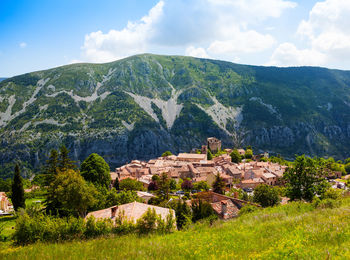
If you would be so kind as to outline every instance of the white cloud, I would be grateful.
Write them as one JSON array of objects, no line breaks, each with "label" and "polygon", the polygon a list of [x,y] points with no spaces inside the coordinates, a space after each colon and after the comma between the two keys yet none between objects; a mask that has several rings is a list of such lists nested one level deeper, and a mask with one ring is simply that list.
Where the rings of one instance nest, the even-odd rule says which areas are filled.
[{"label": "white cloud", "polygon": [[164,2],[160,1],[157,5],[152,8],[147,15],[143,17],[137,22],[129,22],[125,28],[121,30],[111,30],[105,34],[101,31],[93,32],[85,36],[85,41],[82,48],[83,52],[83,58],[88,61],[97,62],[106,62],[115,60],[146,51],[147,49],[147,42],[152,35],[154,30],[153,25],[159,20],[163,13],[162,9],[163,9]]},{"label": "white cloud", "polygon": [[21,42],[19,45],[20,48],[26,48],[27,47],[27,43],[25,42]]},{"label": "white cloud", "polygon": [[193,47],[195,46],[191,46],[186,48],[185,53],[186,56],[190,56],[200,58],[210,58],[205,49],[200,47],[198,48]]},{"label": "white cloud", "polygon": [[225,9],[230,12],[237,10],[239,11],[240,17],[245,17],[244,21],[248,18],[249,21],[256,20],[260,21],[266,19],[270,17],[274,17],[275,18],[280,17],[282,13],[285,9],[294,8],[297,6],[297,3],[291,1],[279,0],[207,0],[215,6],[219,6]]},{"label": "white cloud", "polygon": [[259,52],[271,47],[272,47],[275,42],[274,38],[270,35],[261,34],[253,30],[242,32],[240,30],[236,30],[236,32],[231,34],[230,38],[226,40],[217,40],[211,43],[208,49],[209,53],[217,54],[234,53],[250,53]]},{"label": "white cloud", "polygon": [[302,20],[299,25],[296,34],[303,40],[307,47],[301,50],[297,49],[292,43],[284,43],[278,46],[272,55],[269,64],[282,66],[291,65],[324,65],[328,67],[335,67],[349,69],[350,63],[350,1],[346,0],[326,0],[321,2],[317,2],[309,12],[309,16],[307,20]]},{"label": "white cloud", "polygon": [[120,30],[111,30],[106,33],[98,31],[86,35],[80,60],[95,62],[104,62],[111,61],[140,53],[147,52],[151,49],[159,49],[176,48],[181,49],[187,55],[202,57],[225,58],[229,60],[238,60],[241,53],[256,53],[270,48],[276,43],[272,35],[260,32],[252,27],[258,26],[261,21],[271,18],[278,18],[285,9],[294,8],[296,3],[284,0],[195,0],[191,1],[181,0],[174,1],[162,0],[150,10],[148,14],[137,21],[129,22],[126,27]]},{"label": "white cloud", "polygon": [[304,49],[300,50],[296,48],[294,44],[285,42],[279,45],[273,53],[270,60],[266,65],[277,66],[317,66],[325,64],[326,60],[326,55],[322,53],[312,49]]}]

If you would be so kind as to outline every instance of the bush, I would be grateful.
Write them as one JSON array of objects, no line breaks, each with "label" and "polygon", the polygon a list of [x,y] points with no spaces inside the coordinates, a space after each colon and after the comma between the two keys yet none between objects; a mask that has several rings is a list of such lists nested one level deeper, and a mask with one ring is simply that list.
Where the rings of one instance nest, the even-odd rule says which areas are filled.
[{"label": "bush", "polygon": [[90,216],[87,220],[86,222],[86,226],[84,234],[86,238],[96,237],[99,236],[103,235],[107,235],[111,233],[113,229],[113,223],[111,219],[100,219],[96,220],[94,216]]},{"label": "bush", "polygon": [[215,213],[211,205],[207,202],[200,199],[197,201],[192,201],[192,210],[193,214],[192,218],[193,222],[195,222],[201,219],[204,219],[209,217],[213,215],[215,215]]},{"label": "bush", "polygon": [[45,189],[38,188],[24,194],[26,199],[38,198],[42,198],[46,196],[47,192]]},{"label": "bush", "polygon": [[[350,162],[348,162],[344,167],[345,170],[347,174],[350,174]],[[349,159],[349,158],[348,157],[348,159]]]},{"label": "bush", "polygon": [[161,216],[162,215],[157,215],[155,209],[153,209],[149,208],[140,219],[138,219],[136,224],[136,228],[140,235],[141,234],[146,234],[158,232],[159,233],[168,233],[173,231],[175,222],[174,218],[172,214],[168,214],[168,215],[164,221]]},{"label": "bush", "polygon": [[255,206],[247,204],[248,205],[243,206],[240,210],[239,213],[240,217],[242,215],[249,214],[249,213],[257,211],[259,208]]},{"label": "bush", "polygon": [[184,200],[179,199],[177,202],[173,201],[174,202],[170,204],[171,206],[175,211],[176,216],[176,220],[177,228],[180,230],[185,228],[189,226],[192,222],[192,214],[191,210]]},{"label": "bush", "polygon": [[232,151],[230,155],[231,157],[231,161],[234,163],[240,163],[242,161],[242,157],[241,156],[237,150],[238,149],[236,149]]},{"label": "bush", "polygon": [[144,190],[142,183],[136,180],[129,178],[127,178],[120,181],[119,186],[120,190],[127,190],[140,191]]},{"label": "bush", "polygon": [[187,179],[185,179],[181,185],[182,190],[189,191],[193,188],[193,185],[191,180]]},{"label": "bush", "polygon": [[162,155],[162,157],[166,157],[171,155],[173,154],[169,151],[165,151]]},{"label": "bush", "polygon": [[155,231],[156,229],[158,218],[157,213],[156,215],[155,209],[151,209],[149,208],[146,212],[142,217],[143,218],[138,219],[137,222],[136,226],[139,233],[144,234],[151,233]]},{"label": "bush", "polygon": [[266,207],[277,205],[279,203],[280,199],[278,192],[274,187],[269,186],[265,184],[260,184],[255,188],[253,197],[253,201],[260,204],[261,206]]},{"label": "bush", "polygon": [[115,220],[115,226],[113,232],[119,234],[124,234],[131,233],[136,231],[136,226],[133,222],[128,220],[125,215],[124,212],[119,212],[118,215]]},{"label": "bush", "polygon": [[340,199],[342,192],[342,190],[337,189],[329,188],[327,191],[322,194],[321,199],[331,199],[335,200]]},{"label": "bush", "polygon": [[319,204],[315,206],[318,208],[324,208],[322,209],[330,208],[334,208],[339,207],[341,203],[340,200],[336,200],[328,198],[323,200],[322,200],[318,203]]}]

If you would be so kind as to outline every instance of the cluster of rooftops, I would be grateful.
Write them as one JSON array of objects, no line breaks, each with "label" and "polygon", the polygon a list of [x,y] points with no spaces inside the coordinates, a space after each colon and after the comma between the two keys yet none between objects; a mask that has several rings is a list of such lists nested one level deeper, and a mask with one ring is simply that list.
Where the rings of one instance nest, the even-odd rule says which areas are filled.
[{"label": "cluster of rooftops", "polygon": [[286,167],[277,163],[252,161],[239,163],[239,164],[231,162],[230,149],[226,149],[226,153],[216,157],[211,160],[207,160],[207,154],[181,153],[177,155],[170,155],[165,157],[161,157],[144,162],[138,160],[134,160],[127,164],[115,169],[115,171],[110,173],[113,182],[117,179],[120,181],[127,178],[135,179],[143,183],[144,187],[147,188],[152,179],[152,175],[159,175],[165,172],[171,178],[176,180],[177,182],[181,179],[191,178],[192,182],[205,181],[210,185],[214,182],[216,175],[219,174],[224,180],[228,188],[235,185],[241,188],[254,188],[261,183],[265,183],[269,185],[278,185]]},{"label": "cluster of rooftops", "polygon": [[[211,186],[218,174],[224,179],[227,189],[234,186],[238,188],[254,188],[258,185],[264,183],[270,185],[278,185],[286,167],[277,163],[252,161],[239,163],[233,163],[230,154],[232,149],[225,149],[224,153],[207,161],[207,151],[208,147],[212,151],[221,150],[221,142],[215,138],[208,138],[208,145],[202,147],[200,154],[196,153],[181,153],[177,155],[171,155],[145,161],[134,160],[127,164],[117,168],[110,173],[113,185],[117,178],[119,181],[129,178],[137,180],[143,183],[144,188],[148,188],[153,176],[167,173],[168,177],[177,181],[188,178],[194,182],[205,181]],[[149,208],[153,208],[160,215],[164,218],[169,214],[174,214],[173,210],[137,202],[131,203],[89,213],[87,217],[93,215],[97,218],[115,218],[121,211],[128,220],[136,221]],[[219,217],[226,219],[237,216],[240,208],[248,202],[209,191],[196,194],[198,198],[203,199],[209,202]],[[146,201],[154,195],[146,192],[138,192],[138,195]],[[238,149],[239,154],[244,155],[245,149]],[[186,202],[191,205],[191,199]]]}]

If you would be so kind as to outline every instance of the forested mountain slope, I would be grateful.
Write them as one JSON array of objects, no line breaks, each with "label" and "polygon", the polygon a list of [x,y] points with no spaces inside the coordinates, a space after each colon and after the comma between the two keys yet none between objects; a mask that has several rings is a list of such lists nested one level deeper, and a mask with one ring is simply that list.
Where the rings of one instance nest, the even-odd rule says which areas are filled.
[{"label": "forested mountain slope", "polygon": [[63,143],[71,150],[72,156],[80,162],[93,152],[99,153],[114,167],[132,159],[147,159],[156,157],[166,150],[174,152],[186,151],[205,143],[206,137],[215,136],[223,140],[225,146],[232,145],[233,141],[252,145],[255,150],[268,151],[289,157],[303,153],[310,155],[334,156],[337,160],[349,156],[350,132],[350,71],[343,71],[312,67],[301,67],[283,68],[240,65],[228,62],[187,57],[144,54],[105,64],[75,64],[13,77],[0,82],[0,160],[2,167],[0,173],[3,177],[11,175],[13,163],[17,158],[29,170],[38,169],[46,159],[50,148],[56,148]]}]

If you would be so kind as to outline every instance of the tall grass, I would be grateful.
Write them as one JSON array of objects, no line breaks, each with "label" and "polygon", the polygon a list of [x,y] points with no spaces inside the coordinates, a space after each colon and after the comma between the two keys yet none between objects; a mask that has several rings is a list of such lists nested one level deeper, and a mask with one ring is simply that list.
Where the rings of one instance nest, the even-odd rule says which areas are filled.
[{"label": "tall grass", "polygon": [[145,236],[131,235],[102,238],[86,241],[80,241],[57,244],[36,244],[28,247],[18,248],[9,248],[0,254],[0,259],[119,259],[219,259],[280,259],[284,258],[291,259],[324,259],[329,258],[350,259],[350,199],[344,199],[338,208],[315,209],[311,204],[301,203],[291,203],[287,205],[264,209],[244,215],[236,219],[225,222],[218,221],[211,227],[206,223],[198,223],[188,230],[165,235],[157,235]]}]

